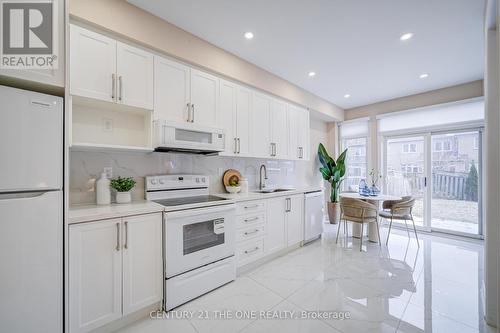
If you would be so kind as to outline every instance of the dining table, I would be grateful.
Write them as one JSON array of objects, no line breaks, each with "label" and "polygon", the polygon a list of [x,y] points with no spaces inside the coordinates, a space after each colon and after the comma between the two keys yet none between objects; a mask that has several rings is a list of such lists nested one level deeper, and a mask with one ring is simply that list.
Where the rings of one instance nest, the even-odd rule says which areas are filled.
[{"label": "dining table", "polygon": [[[403,197],[392,195],[384,194],[380,193],[376,195],[362,195],[356,192],[344,192],[340,193],[340,197],[358,199],[372,203],[380,210],[380,203],[384,201],[392,201],[401,200]],[[368,223],[368,237],[371,242],[378,242],[377,228],[371,225],[374,223]],[[352,230],[352,235],[356,238],[360,238],[361,231],[361,227],[359,223],[353,223]]]}]

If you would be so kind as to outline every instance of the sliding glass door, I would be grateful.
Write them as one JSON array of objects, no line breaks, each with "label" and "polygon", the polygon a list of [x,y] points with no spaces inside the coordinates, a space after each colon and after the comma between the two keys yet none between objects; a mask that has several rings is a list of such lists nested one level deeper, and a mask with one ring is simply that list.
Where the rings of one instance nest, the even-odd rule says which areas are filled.
[{"label": "sliding glass door", "polygon": [[414,221],[417,226],[424,227],[426,204],[426,138],[421,134],[416,136],[402,136],[385,139],[385,150],[386,154],[385,163],[385,179],[386,193],[402,197],[407,196],[412,196],[416,199],[416,203],[413,212]]},{"label": "sliding glass door", "polygon": [[480,207],[479,203],[481,186],[481,134],[479,130],[467,131],[432,134],[432,171],[431,228],[456,233],[472,234],[477,235],[481,233],[480,226]]},{"label": "sliding glass door", "polygon": [[443,132],[430,132],[408,136],[388,136],[384,138],[384,159],[385,189],[386,193],[403,197],[409,195],[417,198],[413,213],[416,225],[421,229],[441,231],[450,233],[475,236],[482,235],[481,216],[481,129]]}]

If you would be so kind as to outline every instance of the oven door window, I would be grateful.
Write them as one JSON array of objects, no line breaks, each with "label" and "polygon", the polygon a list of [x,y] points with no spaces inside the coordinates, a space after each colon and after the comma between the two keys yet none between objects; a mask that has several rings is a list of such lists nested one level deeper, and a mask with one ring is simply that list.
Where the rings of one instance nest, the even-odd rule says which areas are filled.
[{"label": "oven door window", "polygon": [[224,244],[224,219],[216,219],[192,224],[184,225],[183,228],[183,254],[185,255],[219,245]]}]

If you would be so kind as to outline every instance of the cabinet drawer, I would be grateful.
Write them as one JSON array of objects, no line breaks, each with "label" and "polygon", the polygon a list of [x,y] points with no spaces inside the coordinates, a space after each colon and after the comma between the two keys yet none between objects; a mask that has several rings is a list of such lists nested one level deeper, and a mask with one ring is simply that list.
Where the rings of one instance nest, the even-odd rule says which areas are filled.
[{"label": "cabinet drawer", "polygon": [[258,224],[247,228],[238,230],[236,234],[236,241],[239,242],[245,241],[251,239],[264,236],[265,232],[265,228],[264,224]]},{"label": "cabinet drawer", "polygon": [[259,213],[250,214],[239,216],[237,218],[237,228],[246,228],[250,226],[258,224],[262,224],[266,222],[266,214],[263,212],[257,212]]},{"label": "cabinet drawer", "polygon": [[245,214],[262,211],[265,211],[266,207],[266,205],[265,201],[247,201],[249,202],[245,202],[237,203],[236,213],[239,215]]},{"label": "cabinet drawer", "polygon": [[248,263],[258,259],[262,257],[264,253],[264,241],[262,237],[258,239],[252,240],[238,245],[236,251],[237,265],[240,266]]}]

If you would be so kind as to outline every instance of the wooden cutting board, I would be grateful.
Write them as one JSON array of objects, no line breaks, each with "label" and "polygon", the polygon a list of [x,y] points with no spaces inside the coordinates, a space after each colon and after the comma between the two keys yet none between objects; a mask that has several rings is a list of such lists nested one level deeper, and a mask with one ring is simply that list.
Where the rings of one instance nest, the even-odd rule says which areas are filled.
[{"label": "wooden cutting board", "polygon": [[229,186],[230,181],[234,179],[239,183],[240,179],[242,178],[241,173],[237,170],[233,169],[229,169],[225,171],[223,175],[223,185],[225,186]]}]

